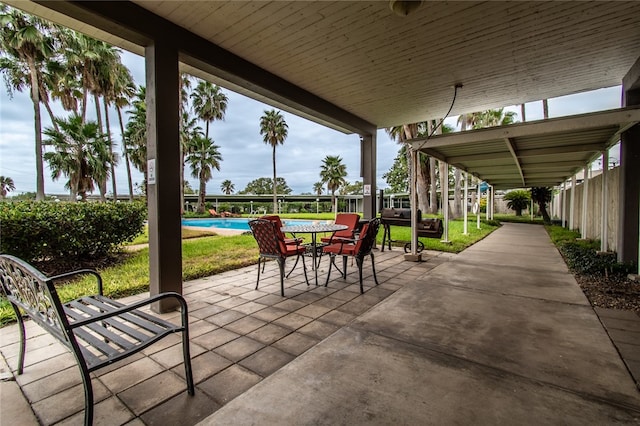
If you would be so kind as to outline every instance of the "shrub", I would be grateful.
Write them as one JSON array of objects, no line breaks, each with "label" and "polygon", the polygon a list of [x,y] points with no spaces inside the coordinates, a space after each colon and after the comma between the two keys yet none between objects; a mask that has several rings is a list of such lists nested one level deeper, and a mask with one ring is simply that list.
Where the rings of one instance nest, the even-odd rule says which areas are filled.
[{"label": "shrub", "polygon": [[507,200],[507,207],[515,211],[517,216],[521,216],[523,210],[529,207],[531,198],[530,196],[530,192],[526,190],[514,190],[509,192],[504,196],[504,200]]},{"label": "shrub", "polygon": [[14,255],[28,262],[35,262],[47,260],[80,260],[104,256],[126,242],[130,242],[143,231],[143,227],[146,216],[146,207],[142,202],[124,203],[103,203],[33,202],[32,201],[0,203],[0,223],[2,223],[2,237],[0,241],[0,252]]},{"label": "shrub", "polygon": [[599,252],[600,248],[600,240],[578,240],[580,234],[576,231],[569,230],[560,226],[547,226],[546,228],[553,242],[558,248],[571,271],[577,274],[592,275],[608,275],[609,273],[626,275],[636,270],[637,266],[634,262],[628,263],[618,263],[616,253],[609,252],[605,253]]}]

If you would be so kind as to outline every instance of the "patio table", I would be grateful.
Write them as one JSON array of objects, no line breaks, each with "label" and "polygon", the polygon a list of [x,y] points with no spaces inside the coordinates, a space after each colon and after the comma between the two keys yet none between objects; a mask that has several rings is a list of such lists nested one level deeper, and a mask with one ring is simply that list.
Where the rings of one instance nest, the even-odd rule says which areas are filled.
[{"label": "patio table", "polygon": [[289,233],[294,235],[300,233],[306,233],[311,234],[311,242],[310,246],[312,255],[313,263],[312,267],[315,272],[315,281],[316,287],[318,282],[316,261],[317,257],[317,233],[325,233],[329,232],[334,233],[338,231],[347,229],[349,226],[337,224],[313,224],[311,225],[295,225],[285,226],[280,229],[284,233]]}]

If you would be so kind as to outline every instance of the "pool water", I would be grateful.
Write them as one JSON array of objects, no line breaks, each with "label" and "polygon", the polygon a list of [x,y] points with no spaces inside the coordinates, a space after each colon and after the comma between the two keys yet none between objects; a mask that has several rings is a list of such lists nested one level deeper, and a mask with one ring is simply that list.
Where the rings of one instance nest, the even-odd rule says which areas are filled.
[{"label": "pool water", "polygon": [[[248,231],[250,230],[248,222],[253,219],[245,218],[212,218],[210,219],[182,219],[182,225],[185,226],[204,227],[219,228]],[[282,219],[283,226],[290,225],[311,225],[316,221],[303,220]]]}]

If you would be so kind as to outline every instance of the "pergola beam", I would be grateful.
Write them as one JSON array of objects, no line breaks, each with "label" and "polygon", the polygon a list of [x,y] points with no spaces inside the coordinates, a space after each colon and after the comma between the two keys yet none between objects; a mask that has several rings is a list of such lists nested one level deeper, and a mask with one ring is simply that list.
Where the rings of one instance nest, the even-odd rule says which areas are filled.
[{"label": "pergola beam", "polygon": [[505,138],[505,142],[508,149],[513,159],[522,180],[522,185],[525,186],[525,178],[523,173],[518,155],[515,149],[514,142],[515,141],[511,138]]}]

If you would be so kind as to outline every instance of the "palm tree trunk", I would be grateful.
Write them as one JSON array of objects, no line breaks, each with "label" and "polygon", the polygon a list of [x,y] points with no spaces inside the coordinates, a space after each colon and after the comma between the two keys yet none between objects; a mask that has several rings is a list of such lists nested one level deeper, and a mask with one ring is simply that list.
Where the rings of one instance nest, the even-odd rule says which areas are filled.
[{"label": "palm tree trunk", "polygon": [[331,204],[332,204],[331,208],[332,212],[337,213],[337,208],[335,200],[335,189],[332,189],[331,194]]},{"label": "palm tree trunk", "polygon": [[454,179],[455,179],[454,192],[454,205],[452,218],[455,219],[462,215],[462,211],[461,188],[461,172],[459,168],[455,168]]},{"label": "palm tree trunk", "polygon": [[442,214],[444,215],[445,210],[443,209],[448,208],[448,193],[445,193],[444,189],[446,185],[445,184],[445,179],[448,179],[448,167],[446,163],[439,161],[440,182]]},{"label": "palm tree trunk", "polygon": [[85,85],[83,88],[82,113],[82,123],[84,124],[86,121],[86,115],[88,99],[88,89]]},{"label": "palm tree trunk", "polygon": [[184,87],[185,80],[183,79],[184,73],[179,73],[178,77],[179,97],[180,101],[178,107],[179,129],[179,133],[180,167],[179,174],[180,172],[180,186],[179,190],[180,196],[180,210],[181,216],[184,212],[184,207],[185,203],[184,196],[184,185],[185,187],[184,173],[185,153],[184,144],[182,139],[183,133],[183,106],[182,95]]},{"label": "palm tree trunk", "polygon": [[180,159],[180,172],[179,170],[180,176],[180,210],[181,214],[184,213],[184,185],[185,187],[184,172],[185,158],[184,145],[181,140],[179,147],[181,161]]},{"label": "palm tree trunk", "polygon": [[424,154],[418,153],[418,166],[416,186],[418,203],[418,208],[424,213],[428,212],[429,208],[428,194],[429,190],[430,178],[430,167],[429,160],[427,159],[423,161]]},{"label": "palm tree trunk", "polygon": [[551,222],[551,220],[546,208],[546,202],[542,201],[544,202],[538,202],[539,207],[541,215],[542,215],[544,223],[546,224],[550,224]]},{"label": "palm tree trunk", "polygon": [[49,103],[43,96],[40,96],[40,99],[42,99],[42,103],[45,105],[45,109],[46,109],[50,117],[53,126],[56,131],[59,132],[59,127],[55,119],[55,115],[54,115]]},{"label": "palm tree trunk", "polygon": [[429,187],[430,193],[429,208],[428,210],[430,214],[437,214],[438,208],[437,198],[436,181],[436,160],[434,157],[430,157],[429,160],[430,165],[429,169],[430,175],[430,183]]},{"label": "palm tree trunk", "polygon": [[37,69],[33,58],[28,58],[28,64],[30,72],[31,84],[31,97],[34,109],[35,135],[36,172],[36,201],[41,201],[45,199],[44,186],[44,167],[41,129],[42,125],[41,121],[39,93],[39,82],[37,74]]},{"label": "palm tree trunk", "polygon": [[[103,126],[101,110],[99,99],[99,96],[94,92],[94,99],[99,129],[99,133],[100,132],[104,134],[103,130]],[[100,199],[102,202],[106,202],[106,194],[107,188],[106,180],[106,175],[102,178],[101,178],[98,184],[100,195]]]},{"label": "palm tree trunk", "polygon": [[205,209],[206,189],[206,180],[204,177],[202,172],[201,171],[200,176],[199,195],[197,213],[204,213]]},{"label": "palm tree trunk", "polygon": [[273,148],[272,158],[273,168],[273,208],[274,214],[278,214],[279,213],[277,207],[278,207],[277,198],[277,192],[276,171],[276,146],[274,143]]},{"label": "palm tree trunk", "polygon": [[118,115],[120,128],[121,129],[122,145],[123,154],[125,161],[128,182],[129,194],[129,200],[133,201],[134,197],[133,196],[133,188],[130,165],[125,136],[125,131],[120,107],[116,105],[116,110]]},{"label": "palm tree trunk", "polygon": [[110,123],[108,109],[108,105],[107,98],[103,96],[103,102],[105,113],[106,134],[109,142],[109,151],[111,159],[111,165],[110,163],[112,185],[113,195],[113,200],[116,201],[117,199],[116,176],[115,175],[115,159],[113,149],[113,144],[111,136],[110,127]]}]

